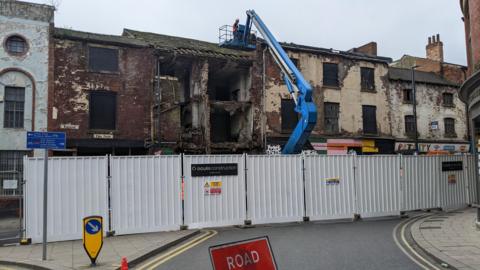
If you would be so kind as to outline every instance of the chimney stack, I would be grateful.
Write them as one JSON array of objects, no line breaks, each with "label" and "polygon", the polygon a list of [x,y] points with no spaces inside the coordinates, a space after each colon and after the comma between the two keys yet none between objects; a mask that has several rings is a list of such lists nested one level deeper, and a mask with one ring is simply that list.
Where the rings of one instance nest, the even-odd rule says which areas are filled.
[{"label": "chimney stack", "polygon": [[428,43],[426,47],[427,60],[428,59],[435,61],[442,62],[444,61],[443,52],[443,44],[440,39],[440,35],[438,33],[435,37],[435,35],[428,37]]}]

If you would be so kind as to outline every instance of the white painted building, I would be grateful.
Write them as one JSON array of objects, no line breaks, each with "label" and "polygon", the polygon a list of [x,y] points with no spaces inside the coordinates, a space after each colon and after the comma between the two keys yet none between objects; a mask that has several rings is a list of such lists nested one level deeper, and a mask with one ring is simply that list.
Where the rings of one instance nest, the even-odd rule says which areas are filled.
[{"label": "white painted building", "polygon": [[10,169],[10,165],[27,153],[26,142],[26,131],[42,131],[47,130],[48,108],[49,46],[50,32],[53,27],[54,7],[46,5],[35,4],[11,0],[0,0],[0,128],[0,171]]}]

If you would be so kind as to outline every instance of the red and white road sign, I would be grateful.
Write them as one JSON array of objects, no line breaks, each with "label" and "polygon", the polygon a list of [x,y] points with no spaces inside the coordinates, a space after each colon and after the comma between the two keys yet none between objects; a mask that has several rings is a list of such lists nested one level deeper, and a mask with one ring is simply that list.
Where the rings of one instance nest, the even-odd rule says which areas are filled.
[{"label": "red and white road sign", "polygon": [[214,270],[252,270],[256,269],[269,270],[277,270],[277,268],[273,253],[267,236],[262,237],[214,246],[209,247],[210,255]]}]

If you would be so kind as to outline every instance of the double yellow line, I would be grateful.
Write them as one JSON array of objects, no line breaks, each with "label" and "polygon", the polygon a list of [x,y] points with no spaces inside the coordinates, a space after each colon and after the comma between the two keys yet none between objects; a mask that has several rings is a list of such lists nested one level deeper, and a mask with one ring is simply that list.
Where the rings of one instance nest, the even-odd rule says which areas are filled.
[{"label": "double yellow line", "polygon": [[156,268],[167,261],[191,248],[192,248],[214,236],[217,234],[217,231],[211,230],[206,230],[201,233],[201,235],[186,243],[180,246],[170,250],[167,252],[140,266],[136,269],[143,270],[152,270]]},{"label": "double yellow line", "polygon": [[[415,251],[415,249],[410,245],[406,239],[405,234],[405,228],[412,223],[417,221],[431,216],[427,214],[423,215],[414,218],[408,219],[400,223],[394,228],[393,233],[393,237],[396,244],[401,249],[403,253],[424,270],[441,270]],[[400,228],[400,232],[399,232],[401,239],[397,239],[397,233]],[[400,241],[404,244],[408,251],[403,247]]]}]

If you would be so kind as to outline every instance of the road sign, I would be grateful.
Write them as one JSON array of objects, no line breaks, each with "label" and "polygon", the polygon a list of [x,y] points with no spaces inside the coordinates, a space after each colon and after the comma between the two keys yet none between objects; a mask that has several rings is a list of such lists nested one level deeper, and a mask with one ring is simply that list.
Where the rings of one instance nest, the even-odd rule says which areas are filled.
[{"label": "road sign", "polygon": [[95,265],[96,260],[98,256],[103,245],[103,217],[99,216],[90,216],[83,219],[83,245],[85,250],[91,261],[92,265]]},{"label": "road sign", "polygon": [[27,148],[32,149],[65,149],[66,145],[66,136],[64,132],[27,132]]},{"label": "road sign", "polygon": [[214,246],[209,248],[212,265],[214,270],[252,270],[256,269],[269,270],[276,270],[277,267],[271,247],[267,236],[262,237]]}]

